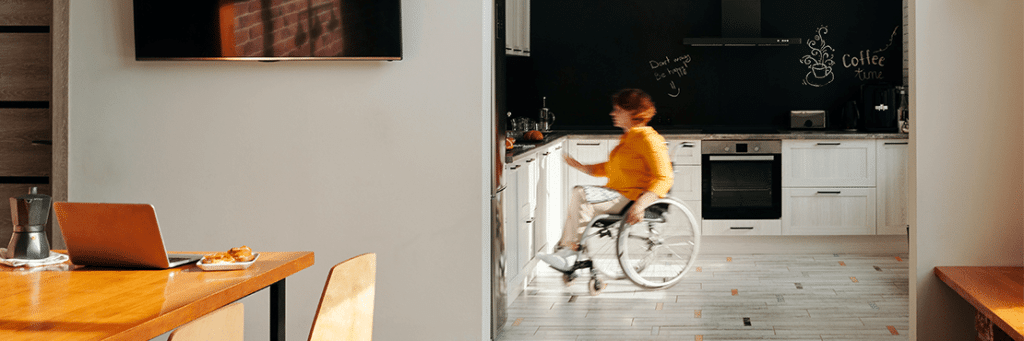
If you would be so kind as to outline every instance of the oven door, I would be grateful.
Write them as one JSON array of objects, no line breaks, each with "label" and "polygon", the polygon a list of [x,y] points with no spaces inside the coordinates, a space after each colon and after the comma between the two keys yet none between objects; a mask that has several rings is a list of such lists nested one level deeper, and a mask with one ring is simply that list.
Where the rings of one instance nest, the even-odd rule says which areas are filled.
[{"label": "oven door", "polygon": [[732,154],[726,155],[704,154],[702,162],[702,214],[704,219],[781,219],[781,154],[739,155]]}]

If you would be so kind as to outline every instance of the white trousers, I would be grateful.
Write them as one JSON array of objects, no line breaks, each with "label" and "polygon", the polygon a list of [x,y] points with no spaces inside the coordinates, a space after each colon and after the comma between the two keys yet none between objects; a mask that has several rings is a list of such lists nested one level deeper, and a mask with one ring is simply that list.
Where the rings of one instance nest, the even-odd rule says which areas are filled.
[{"label": "white trousers", "polygon": [[618,214],[631,200],[620,195],[607,201],[595,203],[588,202],[584,188],[584,186],[575,186],[570,193],[569,203],[566,220],[563,227],[563,234],[558,244],[560,247],[572,249],[579,244],[582,234],[589,223],[594,217],[603,214]]}]

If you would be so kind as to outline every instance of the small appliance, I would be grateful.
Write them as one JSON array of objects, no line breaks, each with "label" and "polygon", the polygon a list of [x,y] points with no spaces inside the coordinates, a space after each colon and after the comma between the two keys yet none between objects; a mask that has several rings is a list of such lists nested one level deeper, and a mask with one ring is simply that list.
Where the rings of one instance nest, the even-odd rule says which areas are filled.
[{"label": "small appliance", "polygon": [[37,187],[32,187],[26,195],[10,198],[12,221],[14,225],[14,232],[7,248],[7,252],[3,257],[9,259],[47,259],[50,255],[50,251],[45,229],[50,209],[51,197],[43,194],[38,193]]},{"label": "small appliance", "polygon": [[861,129],[866,131],[879,132],[895,132],[899,131],[898,115],[900,103],[896,87],[888,84],[866,84],[861,86],[862,108],[861,113]]},{"label": "small appliance", "polygon": [[827,125],[827,112],[823,110],[794,110],[790,112],[790,129],[825,129]]},{"label": "small appliance", "polygon": [[555,118],[554,113],[549,110],[546,106],[546,97],[543,97],[543,106],[539,114],[540,118],[539,125],[540,130],[544,132],[551,132]]},{"label": "small appliance", "polygon": [[857,101],[850,100],[843,106],[841,124],[841,129],[847,131],[856,131],[860,116]]}]

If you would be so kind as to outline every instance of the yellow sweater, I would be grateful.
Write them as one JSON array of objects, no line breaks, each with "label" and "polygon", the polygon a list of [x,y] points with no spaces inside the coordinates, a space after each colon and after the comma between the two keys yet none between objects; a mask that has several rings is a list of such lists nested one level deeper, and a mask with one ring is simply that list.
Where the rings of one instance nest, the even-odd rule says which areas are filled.
[{"label": "yellow sweater", "polygon": [[673,185],[673,170],[665,141],[654,129],[648,126],[632,128],[621,136],[619,143],[609,155],[609,161],[598,165],[594,169],[594,176],[609,177],[606,187],[616,190],[630,200],[637,200],[644,192],[649,191],[654,193],[661,197],[665,197]]}]

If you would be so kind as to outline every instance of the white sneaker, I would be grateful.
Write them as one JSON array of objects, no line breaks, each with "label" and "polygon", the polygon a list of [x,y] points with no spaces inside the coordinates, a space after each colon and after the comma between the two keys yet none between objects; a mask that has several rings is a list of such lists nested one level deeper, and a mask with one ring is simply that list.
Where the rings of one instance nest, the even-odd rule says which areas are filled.
[{"label": "white sneaker", "polygon": [[553,254],[542,253],[538,253],[537,257],[559,271],[568,271],[572,269],[573,265],[575,265],[577,256],[575,251],[565,248],[556,250]]}]

